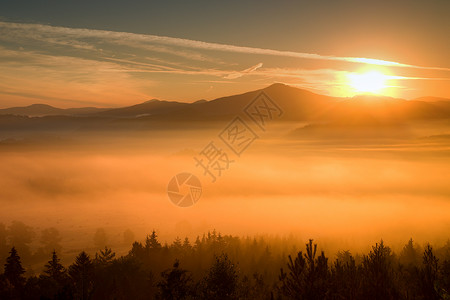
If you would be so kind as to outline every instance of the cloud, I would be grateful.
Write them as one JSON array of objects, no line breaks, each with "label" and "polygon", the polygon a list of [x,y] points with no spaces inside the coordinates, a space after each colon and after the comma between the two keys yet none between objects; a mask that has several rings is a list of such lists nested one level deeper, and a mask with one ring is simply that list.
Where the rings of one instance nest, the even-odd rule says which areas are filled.
[{"label": "cloud", "polygon": [[155,51],[160,51],[183,56],[189,59],[209,61],[208,56],[183,50],[184,51],[165,48],[156,48],[155,44],[202,50],[227,52],[262,55],[318,60],[340,61],[363,64],[397,67],[450,71],[450,68],[437,67],[431,66],[421,66],[377,59],[369,58],[337,56],[270,49],[240,46],[216,43],[162,36],[131,33],[91,29],[72,28],[35,24],[0,22],[0,30],[2,29],[2,39],[17,37],[19,31],[21,36],[38,40],[68,45],[72,42],[74,47],[89,49],[89,41],[81,41],[78,43],[73,42],[73,39],[92,40],[99,40],[120,45],[125,45]]},{"label": "cloud", "polygon": [[263,63],[258,63],[258,64],[244,70],[240,72],[235,72],[228,75],[223,78],[227,79],[236,79],[241,77],[245,75],[255,71],[263,66]]},{"label": "cloud", "polygon": [[[203,97],[204,90],[212,83],[235,83],[233,87],[216,86],[211,92],[211,97],[220,97],[227,93],[235,93],[244,91],[251,87],[259,88],[279,80],[291,84],[298,84],[321,93],[329,93],[336,85],[344,87],[347,83],[341,79],[347,71],[360,64],[386,66],[392,71],[393,67],[412,68],[416,70],[402,70],[408,77],[393,73],[398,80],[414,79],[428,82],[440,80],[441,82],[429,84],[435,92],[435,87],[444,85],[448,79],[441,73],[432,79],[429,72],[425,77],[418,69],[450,70],[445,68],[416,66],[397,62],[366,58],[331,56],[317,54],[239,46],[162,36],[102,30],[73,28],[35,24],[0,22],[0,94],[3,106],[35,103],[37,98],[40,102],[66,106],[70,103],[84,103],[95,106],[99,102],[113,106],[134,103],[139,100],[165,97],[187,100]],[[328,62],[319,69],[308,60],[320,60]],[[291,57],[299,60],[296,67]],[[347,62],[356,65],[337,63],[335,62]],[[250,79],[237,81],[244,76]]]}]

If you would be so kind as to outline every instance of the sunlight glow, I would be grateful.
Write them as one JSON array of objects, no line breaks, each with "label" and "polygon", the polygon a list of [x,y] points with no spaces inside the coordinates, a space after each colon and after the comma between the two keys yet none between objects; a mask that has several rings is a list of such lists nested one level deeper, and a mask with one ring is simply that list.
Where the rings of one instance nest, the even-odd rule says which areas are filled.
[{"label": "sunlight glow", "polygon": [[357,92],[368,93],[380,93],[383,89],[387,87],[386,82],[389,77],[388,76],[376,71],[368,71],[370,72],[359,74],[361,73],[352,73],[347,75],[349,82],[349,86]]}]

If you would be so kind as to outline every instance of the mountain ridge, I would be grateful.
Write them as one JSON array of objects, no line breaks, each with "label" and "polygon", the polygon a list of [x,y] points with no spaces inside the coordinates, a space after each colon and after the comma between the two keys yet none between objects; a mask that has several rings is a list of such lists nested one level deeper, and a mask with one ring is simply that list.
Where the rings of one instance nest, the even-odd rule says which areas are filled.
[{"label": "mountain ridge", "polygon": [[[11,113],[12,108],[0,110],[0,128],[14,130],[39,129],[52,130],[52,128],[64,128],[72,130],[103,129],[122,129],[183,128],[208,123],[228,122],[238,115],[245,116],[244,109],[262,91],[272,99],[283,110],[283,116],[278,121],[318,123],[328,122],[334,124],[358,125],[371,124],[391,124],[413,120],[423,120],[450,119],[450,101],[440,101],[434,102],[410,100],[366,95],[349,98],[336,97],[318,94],[291,86],[279,83],[275,83],[265,88],[240,94],[222,97],[210,101],[202,100],[189,103],[154,99],[133,105],[124,107],[110,109],[102,108],[86,108],[60,109],[44,104],[38,104],[25,107],[35,113],[28,115],[15,115]],[[44,111],[53,112],[48,115],[42,115]]]},{"label": "mountain ridge", "polygon": [[252,95],[260,91],[271,91],[277,94],[281,92],[283,94],[290,89],[296,93],[296,97],[325,98],[332,101],[338,99],[345,101],[374,102],[395,101],[424,102],[428,103],[445,102],[450,102],[450,99],[438,97],[421,97],[409,100],[373,94],[362,94],[351,97],[336,97],[319,94],[303,89],[279,83],[275,83],[265,88],[240,94],[220,97],[209,101],[204,99],[199,100],[192,102],[184,102],[169,100],[152,99],[132,105],[114,108],[96,107],[64,108],[65,109],[52,106],[47,104],[39,103],[33,104],[26,106],[11,107],[0,109],[0,115],[12,114],[33,117],[38,117],[54,115],[91,116],[126,117],[134,117],[146,115],[152,115],[171,112],[183,108],[187,108],[195,103],[197,105],[216,106],[222,107],[218,103],[228,102],[231,99],[238,97],[244,98],[247,95]]}]

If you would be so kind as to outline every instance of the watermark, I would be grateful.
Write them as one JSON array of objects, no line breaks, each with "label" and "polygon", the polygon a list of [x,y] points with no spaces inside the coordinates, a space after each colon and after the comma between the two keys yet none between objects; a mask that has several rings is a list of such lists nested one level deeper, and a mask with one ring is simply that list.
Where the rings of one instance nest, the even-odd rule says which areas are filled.
[{"label": "watermark", "polygon": [[169,198],[175,205],[182,207],[186,207],[194,205],[200,198],[202,192],[202,188],[200,180],[194,175],[190,173],[184,172],[186,173],[180,173],[175,176],[170,180],[168,184],[167,191]]},{"label": "watermark", "polygon": [[[256,131],[266,131],[267,124],[271,121],[282,116],[283,111],[265,92],[261,91],[244,109],[243,112],[251,121],[249,125],[242,116],[236,116],[218,135],[219,141],[212,140],[193,158],[195,162],[195,167],[200,168],[203,176],[207,177],[214,183],[241,155],[259,137]],[[194,175],[190,173],[180,173],[172,178],[169,183],[167,192],[170,200],[176,205],[182,207],[186,207],[194,205],[200,198],[202,191],[200,180]],[[225,149],[220,144],[226,145]],[[227,153],[226,149],[232,151]]]},{"label": "watermark", "polygon": [[265,131],[266,123],[272,120],[276,117],[278,118],[282,116],[283,112],[279,106],[269,97],[268,97],[266,93],[262,92],[252,101],[248,104],[244,111],[251,120],[258,125],[261,130]]},{"label": "watermark", "polygon": [[237,155],[239,156],[258,138],[259,138],[256,134],[240,117],[236,117],[233,121],[228,124],[223,131],[219,134],[219,138]]}]

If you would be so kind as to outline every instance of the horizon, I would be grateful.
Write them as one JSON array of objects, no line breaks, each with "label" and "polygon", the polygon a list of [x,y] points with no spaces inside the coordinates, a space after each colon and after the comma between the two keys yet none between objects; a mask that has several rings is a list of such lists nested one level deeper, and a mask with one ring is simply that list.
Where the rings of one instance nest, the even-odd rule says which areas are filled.
[{"label": "horizon", "polygon": [[266,89],[272,86],[280,84],[289,87],[293,87],[299,90],[303,90],[311,93],[316,95],[332,97],[334,98],[351,99],[363,97],[381,98],[390,99],[397,99],[409,101],[423,101],[420,99],[427,98],[436,99],[436,101],[450,101],[450,98],[439,97],[431,96],[422,96],[414,98],[409,99],[384,95],[375,93],[362,93],[356,94],[352,96],[332,96],[312,91],[305,88],[300,88],[293,85],[286,84],[281,82],[275,82],[260,89],[255,90],[251,90],[236,94],[229,94],[220,96],[216,98],[210,99],[197,99],[185,101],[181,101],[177,99],[158,99],[154,98],[140,102],[133,103],[129,105],[123,106],[108,107],[102,106],[78,106],[62,107],[54,106],[50,104],[42,102],[40,103],[33,103],[28,105],[22,106],[16,106],[0,107],[0,109],[19,108],[24,108],[29,107],[35,105],[42,105],[49,106],[53,108],[63,109],[80,108],[98,108],[111,109],[122,108],[147,103],[153,101],[170,102],[174,102],[192,104],[199,101],[206,101],[208,102],[224,98],[235,96]]}]

